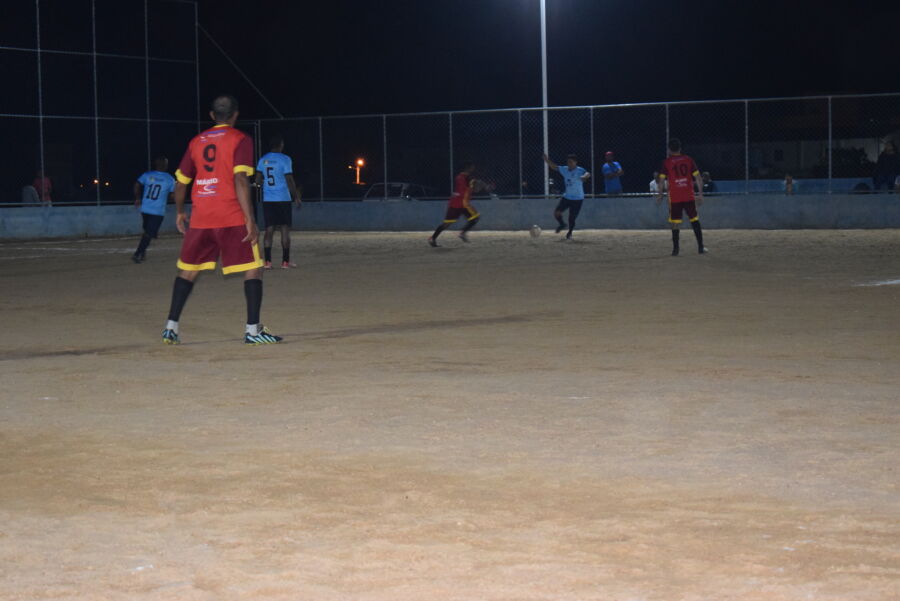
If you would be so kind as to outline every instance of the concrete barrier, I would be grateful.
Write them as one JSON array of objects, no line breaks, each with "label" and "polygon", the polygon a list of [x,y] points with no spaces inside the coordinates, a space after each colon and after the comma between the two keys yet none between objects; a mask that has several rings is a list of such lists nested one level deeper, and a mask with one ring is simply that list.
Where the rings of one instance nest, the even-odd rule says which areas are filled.
[{"label": "concrete barrier", "polygon": [[[900,228],[900,195],[889,194],[817,196],[747,195],[708,197],[700,210],[701,220],[705,228],[770,229],[861,229]],[[141,229],[140,214],[130,206],[55,207],[0,208],[0,239],[20,239],[122,235],[138,235]],[[313,231],[429,231],[442,221],[447,202],[333,202],[307,203],[294,214],[295,229]],[[578,223],[579,228],[632,229],[655,229],[667,227],[665,206],[657,206],[650,196],[586,199]],[[551,215],[557,199],[478,199],[474,203],[483,216],[478,229],[495,230],[520,230],[536,224],[547,229],[555,224]],[[161,232],[174,232],[174,208],[170,205]]]}]

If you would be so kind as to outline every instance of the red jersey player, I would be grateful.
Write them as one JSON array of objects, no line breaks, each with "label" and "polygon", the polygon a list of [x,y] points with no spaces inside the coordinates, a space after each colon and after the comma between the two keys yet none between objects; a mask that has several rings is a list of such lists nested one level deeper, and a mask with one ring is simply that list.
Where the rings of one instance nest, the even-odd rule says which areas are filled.
[{"label": "red jersey player", "polygon": [[[176,225],[184,238],[178,262],[179,274],[175,281],[168,320],[162,337],[166,344],[179,344],[178,320],[196,279],[201,271],[215,269],[217,259],[221,262],[223,274],[244,272],[244,286],[247,305],[247,322],[244,343],[253,345],[277,343],[282,339],[269,333],[260,323],[262,292],[261,269],[263,265],[257,243],[259,233],[252,210],[248,176],[254,175],[252,138],[233,128],[238,116],[238,102],[233,96],[216,97],[211,106],[210,116],[216,125],[193,138],[176,172],[175,198],[177,211]],[[187,188],[192,183],[192,211],[188,228],[184,205]]]},{"label": "red jersey player", "polygon": [[472,178],[475,168],[474,163],[468,162],[463,165],[461,172],[455,177],[454,186],[454,191],[448,203],[448,207],[442,224],[438,226],[433,234],[428,240],[429,245],[437,248],[437,237],[461,217],[466,217],[467,223],[459,235],[460,239],[464,242],[468,242],[467,234],[478,222],[480,215],[470,202],[472,193],[478,181]]},{"label": "red jersey player", "polygon": [[[702,193],[703,183],[699,169],[692,158],[681,153],[681,141],[673,137],[668,144],[668,156],[663,162],[659,174],[657,203],[661,203],[666,186],[664,184],[668,181],[669,210],[669,219],[672,229],[673,250],[672,257],[679,254],[680,225],[685,212],[688,216],[697,240],[699,253],[703,254],[708,251],[703,244],[702,232],[696,207],[702,204],[703,198]],[[695,198],[695,184],[697,191]]]}]

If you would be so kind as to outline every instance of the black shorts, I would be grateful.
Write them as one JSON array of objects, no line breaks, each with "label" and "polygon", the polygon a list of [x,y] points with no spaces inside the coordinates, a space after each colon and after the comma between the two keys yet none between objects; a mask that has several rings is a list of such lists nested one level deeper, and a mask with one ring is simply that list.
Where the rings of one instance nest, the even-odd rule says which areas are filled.
[{"label": "black shorts", "polygon": [[448,207],[445,214],[444,223],[447,224],[454,223],[461,217],[465,217],[469,222],[481,216],[474,207],[470,205],[469,207]]},{"label": "black shorts", "polygon": [[281,226],[292,226],[293,205],[292,201],[263,201],[263,206],[264,218],[266,227]]},{"label": "black shorts", "polygon": [[145,234],[154,239],[158,237],[159,230],[164,218],[164,216],[145,213],[142,213],[142,228]]},{"label": "black shorts", "polygon": [[557,212],[562,212],[569,210],[571,219],[576,218],[580,212],[584,200],[574,200],[561,197],[559,202],[555,210]]},{"label": "black shorts", "polygon": [[686,213],[691,223],[699,220],[695,201],[689,201],[687,202],[678,202],[670,204],[670,211],[669,222],[673,224],[678,224],[682,223],[682,217],[683,213]]}]

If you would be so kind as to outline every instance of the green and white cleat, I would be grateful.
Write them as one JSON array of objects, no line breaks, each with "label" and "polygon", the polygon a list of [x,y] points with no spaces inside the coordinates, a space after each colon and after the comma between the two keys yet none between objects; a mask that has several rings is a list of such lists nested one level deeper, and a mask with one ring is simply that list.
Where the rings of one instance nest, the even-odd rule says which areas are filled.
[{"label": "green and white cleat", "polygon": [[258,334],[254,336],[248,333],[245,334],[244,343],[248,345],[276,344],[282,341],[282,337],[277,336],[271,333],[266,327],[262,326],[260,329]]},{"label": "green and white cleat", "polygon": [[170,329],[165,329],[162,335],[163,342],[168,345],[176,345],[180,344],[180,340],[178,334],[174,330]]}]

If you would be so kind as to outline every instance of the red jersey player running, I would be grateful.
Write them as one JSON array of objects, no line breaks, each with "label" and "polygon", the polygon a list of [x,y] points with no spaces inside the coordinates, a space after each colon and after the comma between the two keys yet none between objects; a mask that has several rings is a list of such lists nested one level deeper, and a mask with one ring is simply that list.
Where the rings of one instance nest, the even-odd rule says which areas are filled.
[{"label": "red jersey player running", "polygon": [[[702,193],[703,183],[699,169],[692,158],[681,153],[681,141],[673,137],[668,144],[668,156],[663,162],[659,174],[657,204],[661,203],[665,189],[665,182],[668,181],[669,210],[669,219],[672,229],[673,250],[671,256],[678,256],[679,250],[680,226],[683,214],[687,213],[696,238],[700,255],[708,252],[703,243],[702,231],[696,207],[702,204],[703,198]],[[695,184],[697,191],[695,200]]]},{"label": "red jersey player running", "polygon": [[437,240],[440,233],[452,225],[461,217],[466,217],[467,223],[459,235],[460,239],[464,242],[469,242],[467,234],[478,222],[480,215],[470,202],[472,192],[478,183],[472,176],[475,170],[475,165],[471,162],[465,162],[461,171],[455,178],[453,194],[449,200],[448,206],[443,223],[437,227],[433,234],[428,240],[429,246],[438,247]]},{"label": "red jersey player running", "polygon": [[[201,270],[215,270],[217,259],[221,261],[223,274],[245,273],[244,287],[247,306],[247,322],[244,343],[253,345],[277,343],[282,339],[269,333],[259,322],[263,288],[261,279],[263,263],[257,245],[259,234],[252,210],[248,177],[254,174],[252,139],[233,127],[239,114],[235,97],[225,95],[216,98],[211,105],[210,117],[217,124],[192,139],[176,173],[175,197],[177,212],[176,227],[185,236],[177,265],[180,270],[174,284],[169,316],[163,335],[163,341],[168,344],[179,344],[179,317]],[[193,181],[191,196],[193,207],[188,228],[184,205],[187,188]]]}]

